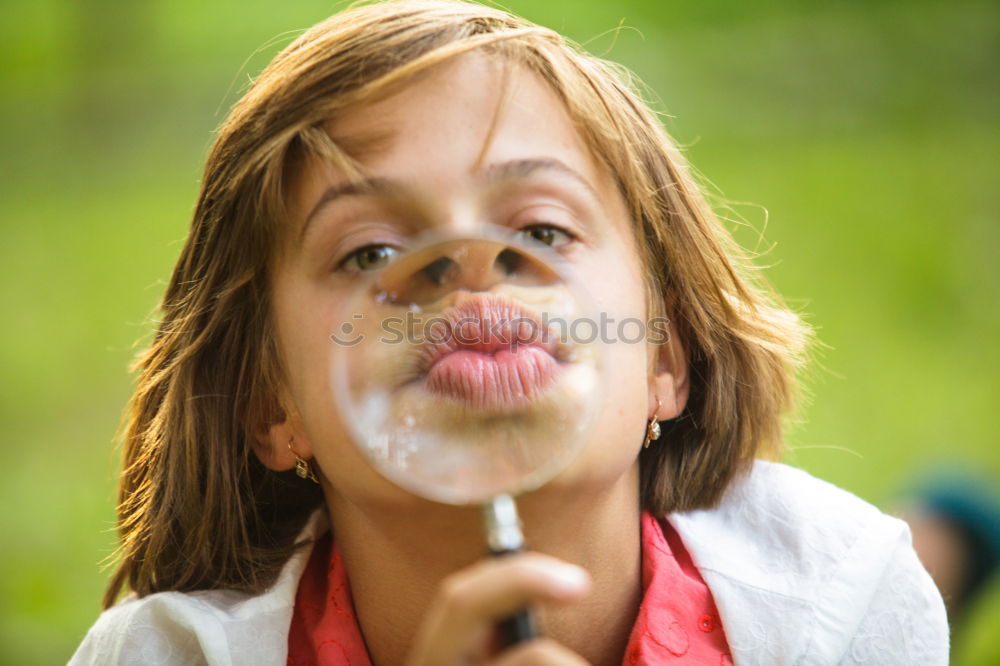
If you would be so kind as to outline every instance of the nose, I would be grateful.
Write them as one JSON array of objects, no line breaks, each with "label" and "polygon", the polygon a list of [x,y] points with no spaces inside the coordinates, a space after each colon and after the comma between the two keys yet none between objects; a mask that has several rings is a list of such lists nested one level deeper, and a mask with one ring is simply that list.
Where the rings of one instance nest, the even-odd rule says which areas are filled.
[{"label": "nose", "polygon": [[396,303],[423,305],[433,302],[454,291],[488,292],[504,284],[516,284],[524,286],[541,286],[551,284],[559,279],[553,269],[532,254],[506,242],[492,239],[456,239],[433,244],[400,257],[385,268],[379,281],[381,289]]},{"label": "nose", "polygon": [[523,260],[522,255],[501,243],[487,241],[456,243],[451,247],[443,247],[440,251],[441,256],[434,259],[418,271],[414,277],[421,281],[437,286],[449,285],[453,288],[474,291],[485,291],[515,275]]}]

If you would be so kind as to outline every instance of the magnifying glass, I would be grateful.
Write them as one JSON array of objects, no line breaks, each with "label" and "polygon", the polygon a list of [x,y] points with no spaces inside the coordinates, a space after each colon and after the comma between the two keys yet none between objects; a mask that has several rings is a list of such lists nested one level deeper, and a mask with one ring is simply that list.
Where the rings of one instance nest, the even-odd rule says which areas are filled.
[{"label": "magnifying glass", "polygon": [[[416,238],[407,250],[362,280],[340,309],[336,324],[353,333],[349,340],[339,337],[332,358],[331,379],[336,403],[357,447],[379,473],[409,492],[445,504],[482,506],[490,554],[502,555],[522,550],[524,541],[513,497],[543,485],[568,465],[583,446],[588,426],[601,400],[601,342],[598,335],[574,340],[575,321],[595,321],[588,295],[556,251],[511,232],[483,227],[472,233],[435,233]],[[501,643],[506,647],[537,635],[531,614],[525,609],[498,626]]]}]

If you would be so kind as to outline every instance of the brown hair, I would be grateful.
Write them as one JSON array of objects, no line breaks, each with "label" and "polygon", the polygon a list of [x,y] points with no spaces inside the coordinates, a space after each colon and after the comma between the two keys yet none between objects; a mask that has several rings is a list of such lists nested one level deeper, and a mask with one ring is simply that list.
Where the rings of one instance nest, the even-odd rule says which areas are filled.
[{"label": "brown hair", "polygon": [[664,425],[664,444],[644,450],[640,457],[642,505],[654,513],[712,507],[734,476],[748,469],[756,456],[777,454],[781,439],[782,415],[790,406],[810,330],[773,295],[706,203],[682,157],[622,70],[578,50],[557,34],[496,9],[445,0],[404,0],[355,7],[313,27],[278,55],[239,102],[221,128],[209,156],[191,230],[162,302],[162,317],[150,348],[139,358],[137,387],[126,414],[119,512],[120,560],[103,599],[107,608],[126,587],[141,596],[158,591],[227,588],[258,592],[270,585],[295,547],[295,535],[322,498],[318,486],[265,468],[253,453],[255,434],[281,418],[275,392],[283,380],[270,316],[269,275],[279,243],[288,178],[305,154],[317,153],[347,168],[352,161],[321,128],[331,116],[388,92],[392,85],[460,53],[482,48],[526,67],[544,79],[562,99],[589,148],[615,178],[634,222],[653,302],[668,313],[687,350],[691,378],[690,395],[684,414]]}]

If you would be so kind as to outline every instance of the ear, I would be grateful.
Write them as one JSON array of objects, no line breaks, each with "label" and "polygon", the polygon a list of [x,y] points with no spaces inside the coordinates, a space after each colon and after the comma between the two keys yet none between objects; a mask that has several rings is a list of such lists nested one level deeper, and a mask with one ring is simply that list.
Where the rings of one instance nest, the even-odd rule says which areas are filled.
[{"label": "ear", "polygon": [[666,342],[652,346],[654,357],[650,382],[649,402],[647,414],[658,421],[667,421],[680,415],[687,403],[689,392],[689,368],[686,351],[683,342],[672,326],[667,331],[669,336]]},{"label": "ear", "polygon": [[301,426],[301,420],[289,397],[285,393],[279,400],[282,406],[270,423],[263,424],[255,434],[255,442],[254,451],[261,463],[274,471],[285,471],[295,467],[295,455],[309,461],[313,456],[310,443]]}]

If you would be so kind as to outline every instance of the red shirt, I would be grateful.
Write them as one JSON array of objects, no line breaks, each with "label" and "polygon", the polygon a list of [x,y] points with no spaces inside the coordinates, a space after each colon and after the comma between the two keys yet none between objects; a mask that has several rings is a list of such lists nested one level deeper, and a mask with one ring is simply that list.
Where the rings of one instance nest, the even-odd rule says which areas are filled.
[{"label": "red shirt", "polygon": [[[623,666],[687,663],[731,666],[732,662],[722,626],[710,592],[676,533],[667,521],[643,512],[641,525],[642,539],[643,598],[622,662]],[[288,666],[315,666],[330,664],[357,666],[372,666],[355,616],[349,585],[341,553],[328,532],[316,543],[298,586],[294,612],[289,633]]]}]

